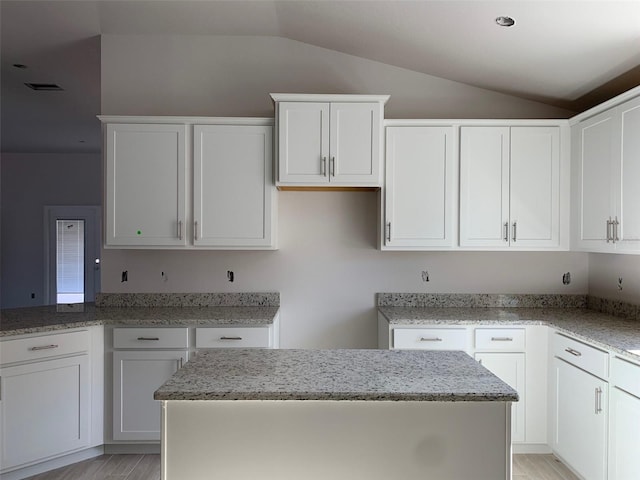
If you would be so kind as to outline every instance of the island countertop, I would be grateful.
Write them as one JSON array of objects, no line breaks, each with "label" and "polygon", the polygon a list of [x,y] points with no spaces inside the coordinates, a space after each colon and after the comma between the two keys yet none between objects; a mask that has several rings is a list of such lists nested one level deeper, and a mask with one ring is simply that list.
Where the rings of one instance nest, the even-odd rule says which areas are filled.
[{"label": "island countertop", "polygon": [[497,401],[510,402],[518,400],[518,393],[464,353],[456,351],[401,351],[356,349],[350,350],[238,349],[202,350],[154,393],[155,400],[355,400],[378,401]]}]

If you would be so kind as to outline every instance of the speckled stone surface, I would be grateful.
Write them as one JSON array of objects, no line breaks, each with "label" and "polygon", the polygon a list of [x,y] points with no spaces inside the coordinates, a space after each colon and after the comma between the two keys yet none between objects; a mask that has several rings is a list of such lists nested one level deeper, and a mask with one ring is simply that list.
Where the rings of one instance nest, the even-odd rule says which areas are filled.
[{"label": "speckled stone surface", "polygon": [[360,400],[385,401],[518,401],[518,393],[463,352],[447,351],[342,350],[232,349],[215,349],[200,352],[155,392],[154,398],[158,400]]},{"label": "speckled stone surface", "polygon": [[538,295],[524,294],[438,294],[416,293],[377,293],[377,306],[382,307],[445,307],[450,308],[454,307],[469,308],[512,307],[529,308],[583,308],[587,306],[587,295],[542,294]]},{"label": "speckled stone surface", "polygon": [[604,313],[630,319],[640,320],[640,305],[637,305],[621,301],[602,298],[593,296],[589,296],[587,300],[587,308]]},{"label": "speckled stone surface", "polygon": [[100,307],[200,307],[229,306],[243,306],[248,307],[267,306],[276,307],[280,305],[280,294],[276,292],[261,293],[256,291],[248,293],[101,293],[96,295],[96,305]]},{"label": "speckled stone surface", "polygon": [[2,310],[0,320],[0,337],[98,325],[157,326],[216,326],[231,325],[256,326],[272,324],[279,310],[278,306],[244,306],[196,307],[120,307],[106,308],[96,307],[92,304],[85,304],[83,312],[66,313],[57,311],[57,306],[34,307]]},{"label": "speckled stone surface", "polygon": [[450,324],[467,325],[547,325],[556,328],[560,331],[584,340],[605,349],[611,350],[636,361],[640,360],[640,355],[631,351],[640,351],[640,322],[622,318],[583,308],[544,309],[540,308],[435,308],[410,307],[379,307],[378,311],[393,325],[409,325],[422,326]]}]

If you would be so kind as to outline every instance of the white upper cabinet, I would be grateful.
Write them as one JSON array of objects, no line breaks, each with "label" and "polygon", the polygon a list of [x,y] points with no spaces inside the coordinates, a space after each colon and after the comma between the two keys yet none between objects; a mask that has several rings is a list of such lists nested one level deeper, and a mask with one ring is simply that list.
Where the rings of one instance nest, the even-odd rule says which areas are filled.
[{"label": "white upper cabinet", "polygon": [[270,182],[264,182],[272,177],[272,139],[273,131],[271,126],[213,125],[195,125],[194,130],[194,246],[242,246],[269,247],[273,237],[271,217],[272,187]]},{"label": "white upper cabinet", "polygon": [[110,246],[185,246],[186,210],[185,186],[186,170],[186,126],[167,124],[107,124],[106,129],[106,177],[105,222],[106,244]]},{"label": "white upper cabinet", "polygon": [[330,95],[299,95],[271,94],[276,104],[278,140],[278,171],[277,185],[283,187],[381,187],[381,153],[383,105],[388,96]]},{"label": "white upper cabinet", "polygon": [[573,198],[573,249],[597,252],[640,253],[640,190],[636,184],[640,174],[640,96],[626,102],[585,119],[572,128],[573,144],[572,184]]},{"label": "white upper cabinet", "polygon": [[456,224],[457,166],[455,153],[456,131],[453,126],[391,126],[386,128],[386,162],[384,200],[384,239],[382,245],[382,249],[430,249],[451,248],[455,246],[454,228]]},{"label": "white upper cabinet", "polygon": [[273,128],[271,119],[229,119],[177,117],[100,117],[106,125],[105,132],[106,198],[105,203],[106,247],[125,248],[273,249],[276,241],[275,187],[272,177],[272,144]]},{"label": "white upper cabinet", "polygon": [[568,202],[562,202],[561,189],[563,172],[560,139],[561,126],[462,126],[460,136],[460,246],[464,248],[481,249],[517,249],[528,250],[567,249],[561,239],[561,215]]}]

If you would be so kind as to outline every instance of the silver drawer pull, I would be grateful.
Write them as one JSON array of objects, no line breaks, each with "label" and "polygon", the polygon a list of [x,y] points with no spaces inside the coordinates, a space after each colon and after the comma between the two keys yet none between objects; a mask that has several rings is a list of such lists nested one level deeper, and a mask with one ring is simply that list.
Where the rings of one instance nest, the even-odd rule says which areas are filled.
[{"label": "silver drawer pull", "polygon": [[37,346],[29,348],[30,351],[36,351],[54,349],[59,347],[60,346],[56,344],[49,344],[51,345]]},{"label": "silver drawer pull", "polygon": [[430,338],[425,337],[421,337],[420,340],[422,342],[438,342],[442,341],[442,338],[436,337],[428,337]]},{"label": "silver drawer pull", "polygon": [[233,337],[224,336],[220,337],[220,340],[233,340],[237,341],[238,340],[242,340],[242,337],[237,336]]},{"label": "silver drawer pull", "polygon": [[567,352],[577,357],[579,357],[582,355],[581,352],[580,352],[569,347],[568,347],[564,350]]},{"label": "silver drawer pull", "polygon": [[159,337],[137,337],[137,340],[140,341],[158,341],[160,340]]},{"label": "silver drawer pull", "polygon": [[491,341],[509,341],[507,342],[513,341],[513,338],[511,337],[491,337]]}]

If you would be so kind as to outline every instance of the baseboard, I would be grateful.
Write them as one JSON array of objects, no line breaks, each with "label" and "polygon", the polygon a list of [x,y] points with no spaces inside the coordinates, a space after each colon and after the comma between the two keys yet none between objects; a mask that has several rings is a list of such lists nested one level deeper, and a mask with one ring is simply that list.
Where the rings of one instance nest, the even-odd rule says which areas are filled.
[{"label": "baseboard", "polygon": [[546,444],[512,444],[512,454],[548,454],[552,453],[551,448]]},{"label": "baseboard", "polygon": [[104,450],[105,454],[160,454],[161,447],[159,442],[157,443],[132,443],[104,444]]},{"label": "baseboard", "polygon": [[35,464],[17,469],[12,471],[0,474],[0,480],[20,480],[52,470],[95,457],[105,454],[103,446],[98,446],[73,453]]}]

